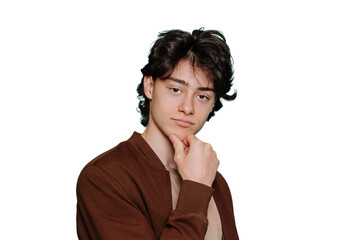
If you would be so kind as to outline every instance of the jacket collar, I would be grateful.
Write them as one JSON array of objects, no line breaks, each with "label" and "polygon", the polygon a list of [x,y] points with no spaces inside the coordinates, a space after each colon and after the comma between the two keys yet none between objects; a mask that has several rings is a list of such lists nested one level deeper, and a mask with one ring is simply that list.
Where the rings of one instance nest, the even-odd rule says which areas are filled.
[{"label": "jacket collar", "polygon": [[142,136],[138,132],[134,132],[130,138],[128,140],[129,143],[139,152],[143,155],[144,159],[154,167],[161,170],[167,171],[165,167],[159,158],[150,146]]}]

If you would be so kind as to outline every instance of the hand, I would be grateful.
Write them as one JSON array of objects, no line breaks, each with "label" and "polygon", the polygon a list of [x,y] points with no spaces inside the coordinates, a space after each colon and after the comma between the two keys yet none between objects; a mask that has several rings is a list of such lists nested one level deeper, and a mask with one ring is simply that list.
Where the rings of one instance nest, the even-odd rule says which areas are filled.
[{"label": "hand", "polygon": [[180,174],[183,180],[190,180],[204,184],[211,187],[214,180],[219,163],[215,152],[210,144],[205,143],[201,141],[193,135],[190,135],[185,138],[183,142],[175,135],[172,135],[169,137],[175,150],[174,159],[177,166],[179,174]]}]

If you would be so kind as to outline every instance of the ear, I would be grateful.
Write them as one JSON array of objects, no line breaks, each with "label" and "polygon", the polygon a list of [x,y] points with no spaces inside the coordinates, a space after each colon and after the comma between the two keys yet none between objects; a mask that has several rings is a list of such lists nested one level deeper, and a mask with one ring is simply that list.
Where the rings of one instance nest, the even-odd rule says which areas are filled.
[{"label": "ear", "polygon": [[144,92],[147,98],[151,100],[152,98],[153,89],[154,85],[154,81],[151,76],[144,76],[143,86],[144,90]]}]

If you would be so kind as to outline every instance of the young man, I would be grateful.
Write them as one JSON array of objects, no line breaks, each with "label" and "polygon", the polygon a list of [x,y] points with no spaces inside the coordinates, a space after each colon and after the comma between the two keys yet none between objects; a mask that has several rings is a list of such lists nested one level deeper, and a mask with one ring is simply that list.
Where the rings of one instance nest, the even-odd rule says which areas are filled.
[{"label": "young man", "polygon": [[141,135],[135,132],[131,138],[99,156],[86,165],[79,177],[77,188],[77,229],[79,239],[130,239],[139,240],[154,239],[233,240],[238,239],[230,191],[224,179],[217,171],[219,163],[215,152],[210,145],[199,140],[195,135],[222,105],[219,99],[234,100],[237,94],[227,95],[232,85],[233,76],[232,59],[224,37],[220,32],[200,29],[190,33],[178,30],[173,30],[161,33],[151,49],[148,62],[142,70],[143,78],[138,87],[139,108],[142,115],[141,123],[147,128]]}]

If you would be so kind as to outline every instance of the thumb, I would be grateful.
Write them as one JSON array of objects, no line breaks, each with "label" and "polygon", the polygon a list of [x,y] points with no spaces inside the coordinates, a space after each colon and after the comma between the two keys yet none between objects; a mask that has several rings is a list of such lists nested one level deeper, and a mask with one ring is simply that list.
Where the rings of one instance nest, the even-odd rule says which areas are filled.
[{"label": "thumb", "polygon": [[185,154],[184,149],[184,145],[182,141],[176,136],[174,135],[170,135],[169,138],[174,148],[175,152],[175,154],[182,156]]}]

